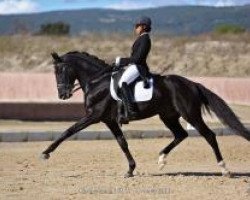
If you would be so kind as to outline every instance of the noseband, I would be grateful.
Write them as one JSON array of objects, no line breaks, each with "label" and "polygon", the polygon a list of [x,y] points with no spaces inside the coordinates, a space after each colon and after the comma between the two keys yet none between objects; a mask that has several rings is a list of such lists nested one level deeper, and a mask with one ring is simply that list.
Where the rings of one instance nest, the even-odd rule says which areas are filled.
[{"label": "noseband", "polygon": [[63,87],[63,88],[68,89],[72,91],[72,95],[73,94],[80,89],[81,89],[81,87],[79,83],[77,83],[73,85],[67,84],[68,85],[64,84],[57,84],[57,88],[59,89]]}]

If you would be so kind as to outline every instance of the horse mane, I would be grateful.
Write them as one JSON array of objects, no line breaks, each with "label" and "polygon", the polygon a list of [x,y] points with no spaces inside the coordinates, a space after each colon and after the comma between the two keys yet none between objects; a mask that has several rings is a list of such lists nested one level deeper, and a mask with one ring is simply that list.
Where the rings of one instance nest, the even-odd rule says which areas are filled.
[{"label": "horse mane", "polygon": [[82,58],[88,62],[89,62],[99,67],[106,68],[111,66],[103,60],[94,55],[92,55],[86,52],[72,51],[69,52],[65,54],[68,55],[72,55],[72,54],[80,57],[81,58]]},{"label": "horse mane", "polygon": [[84,52],[75,51],[71,51],[65,54],[66,55],[74,55],[85,60],[85,61],[89,62],[94,65],[102,69],[97,73],[97,74],[93,76],[89,82],[91,83],[95,83],[99,81],[108,74],[110,74],[112,71],[112,67],[103,60],[98,58],[97,56],[89,54],[90,53]]}]

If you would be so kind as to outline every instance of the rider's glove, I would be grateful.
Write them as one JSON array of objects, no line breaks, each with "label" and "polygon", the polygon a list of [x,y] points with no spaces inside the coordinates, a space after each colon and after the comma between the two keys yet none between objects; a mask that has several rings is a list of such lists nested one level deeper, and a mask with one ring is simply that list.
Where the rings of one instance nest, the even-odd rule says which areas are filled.
[{"label": "rider's glove", "polygon": [[120,66],[118,66],[114,63],[111,64],[112,69],[113,73],[114,71],[118,71],[120,68]]},{"label": "rider's glove", "polygon": [[113,69],[113,71],[118,71],[120,68],[120,62],[121,58],[120,57],[116,57],[115,63],[111,63],[113,64],[111,65]]},{"label": "rider's glove", "polygon": [[116,57],[115,64],[116,66],[120,66],[120,63],[121,57]]}]

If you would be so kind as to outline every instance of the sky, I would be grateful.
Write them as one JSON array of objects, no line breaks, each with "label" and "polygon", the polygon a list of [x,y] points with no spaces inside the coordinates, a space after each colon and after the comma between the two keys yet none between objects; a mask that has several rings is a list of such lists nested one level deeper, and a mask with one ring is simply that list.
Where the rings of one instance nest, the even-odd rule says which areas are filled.
[{"label": "sky", "polygon": [[0,14],[9,14],[28,13],[41,12],[57,10],[75,9],[98,8],[107,8],[127,10],[130,9],[139,9],[155,7],[163,6],[178,5],[176,6],[185,5],[195,5],[214,6],[218,7],[225,6],[230,6],[250,4],[250,0],[0,0]]}]

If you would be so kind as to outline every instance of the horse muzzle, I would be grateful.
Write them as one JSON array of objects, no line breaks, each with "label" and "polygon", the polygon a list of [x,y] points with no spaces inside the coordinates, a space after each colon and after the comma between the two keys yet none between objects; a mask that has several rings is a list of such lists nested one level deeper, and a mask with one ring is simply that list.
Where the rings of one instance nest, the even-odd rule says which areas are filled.
[{"label": "horse muzzle", "polygon": [[58,95],[59,99],[66,100],[72,97],[72,94],[70,93],[63,93],[65,94],[60,94]]},{"label": "horse muzzle", "polygon": [[59,99],[66,100],[72,97],[73,95],[72,90],[68,89],[66,90],[58,90],[58,95]]},{"label": "horse muzzle", "polygon": [[66,100],[72,97],[73,95],[73,90],[74,86],[70,85],[66,85],[66,88],[64,84],[58,84],[57,89],[58,87],[58,95],[59,99]]}]

